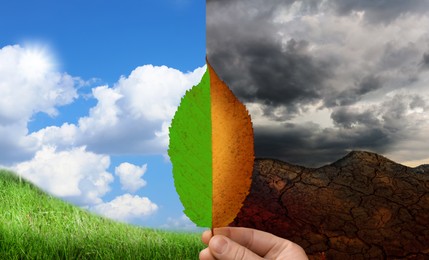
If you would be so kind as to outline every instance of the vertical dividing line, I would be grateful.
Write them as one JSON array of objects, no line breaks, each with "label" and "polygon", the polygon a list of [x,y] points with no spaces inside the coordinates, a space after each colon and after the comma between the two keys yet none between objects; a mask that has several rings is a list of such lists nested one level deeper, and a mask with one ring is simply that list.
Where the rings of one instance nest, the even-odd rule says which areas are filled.
[{"label": "vertical dividing line", "polygon": [[210,115],[211,133],[210,131],[211,139],[211,157],[212,161],[211,168],[212,168],[211,173],[212,173],[211,180],[212,190],[211,195],[212,209],[211,216],[212,214],[211,223],[211,232],[213,237],[214,235],[214,211],[215,213],[214,204],[214,192],[213,194],[214,188],[214,177],[213,179],[214,171],[214,162],[213,143],[213,129],[212,102],[212,88],[210,70],[209,66],[210,66],[206,57],[207,70],[209,71],[209,80],[210,106]]}]

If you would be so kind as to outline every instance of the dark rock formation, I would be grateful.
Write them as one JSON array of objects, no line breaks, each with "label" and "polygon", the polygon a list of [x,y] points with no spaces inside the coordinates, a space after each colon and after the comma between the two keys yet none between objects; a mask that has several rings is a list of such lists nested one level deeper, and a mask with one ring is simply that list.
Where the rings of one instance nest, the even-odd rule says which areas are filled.
[{"label": "dark rock formation", "polygon": [[292,165],[279,161],[268,159],[259,159],[255,161],[252,189],[237,217],[231,225],[249,227],[267,231],[295,242],[303,247],[311,259],[429,259],[429,165],[410,168],[396,163],[380,155],[367,152],[352,152],[343,158],[332,164],[315,169]]}]

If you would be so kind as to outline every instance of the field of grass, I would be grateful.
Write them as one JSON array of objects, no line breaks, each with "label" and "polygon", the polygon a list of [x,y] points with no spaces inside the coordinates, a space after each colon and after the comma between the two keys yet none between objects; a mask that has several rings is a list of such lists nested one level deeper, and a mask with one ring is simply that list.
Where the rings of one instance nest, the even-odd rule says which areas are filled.
[{"label": "field of grass", "polygon": [[0,259],[198,259],[198,252],[205,247],[200,241],[200,234],[190,233],[177,233],[137,227],[112,221],[92,214],[68,203],[48,195],[33,185],[25,181],[21,182],[15,174],[0,169]]}]

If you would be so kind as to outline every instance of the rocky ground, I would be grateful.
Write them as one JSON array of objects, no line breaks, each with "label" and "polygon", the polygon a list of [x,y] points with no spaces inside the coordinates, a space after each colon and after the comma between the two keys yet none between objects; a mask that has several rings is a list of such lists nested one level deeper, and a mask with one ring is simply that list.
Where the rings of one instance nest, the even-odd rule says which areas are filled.
[{"label": "rocky ground", "polygon": [[231,225],[248,227],[260,229],[294,241],[303,247],[311,259],[429,259],[429,166],[425,165],[414,168],[410,168],[396,163],[380,155],[374,153],[354,151],[332,164],[315,169],[292,165],[280,161],[268,159],[259,159],[255,161],[252,188],[241,211]]}]

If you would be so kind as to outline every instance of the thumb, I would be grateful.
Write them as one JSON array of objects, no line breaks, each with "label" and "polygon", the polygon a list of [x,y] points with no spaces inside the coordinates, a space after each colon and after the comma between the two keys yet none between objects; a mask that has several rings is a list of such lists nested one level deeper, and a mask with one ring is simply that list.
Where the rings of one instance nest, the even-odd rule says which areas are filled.
[{"label": "thumb", "polygon": [[250,260],[257,260],[264,259],[259,256],[253,252],[228,238],[222,235],[216,235],[212,237],[209,243],[209,248],[213,256],[220,260],[239,260],[243,259]]}]

